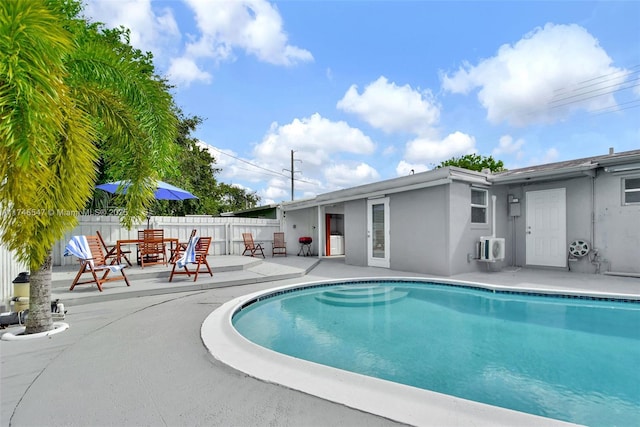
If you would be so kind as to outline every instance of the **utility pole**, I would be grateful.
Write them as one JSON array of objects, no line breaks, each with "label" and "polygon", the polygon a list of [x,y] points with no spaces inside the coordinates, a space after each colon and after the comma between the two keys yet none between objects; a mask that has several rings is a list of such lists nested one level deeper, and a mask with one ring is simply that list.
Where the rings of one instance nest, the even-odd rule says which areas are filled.
[{"label": "utility pole", "polygon": [[[291,150],[291,152],[290,169],[283,169],[283,171],[290,172],[291,174],[291,201],[295,200],[294,199],[294,175],[296,172],[294,168],[294,150]],[[296,160],[300,162],[302,161],[300,160]]]},{"label": "utility pole", "polygon": [[293,202],[294,198],[294,150],[291,150],[291,166],[290,164],[291,170],[291,199]]}]

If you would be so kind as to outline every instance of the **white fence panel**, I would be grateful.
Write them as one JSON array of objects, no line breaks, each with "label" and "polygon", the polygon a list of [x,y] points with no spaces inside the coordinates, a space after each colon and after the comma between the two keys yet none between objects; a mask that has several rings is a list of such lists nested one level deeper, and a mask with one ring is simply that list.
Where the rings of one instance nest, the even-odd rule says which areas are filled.
[{"label": "white fence panel", "polygon": [[[274,219],[266,219],[227,217],[193,216],[180,217],[154,216],[149,219],[149,228],[162,228],[165,232],[165,236],[176,237],[182,241],[187,241],[192,229],[197,229],[200,236],[207,237],[212,237],[212,244],[210,248],[210,255],[241,255],[244,250],[242,233],[249,232],[253,234],[254,242],[263,242],[265,248],[271,247],[268,243],[273,242],[273,233],[281,230],[280,220]],[[96,229],[100,231],[107,244],[111,244],[120,239],[136,239],[138,229],[146,228],[147,222],[134,226],[131,231],[123,228],[117,216],[80,216],[78,225],[54,246],[53,259],[54,266],[77,264],[75,257],[63,257],[64,249],[67,243],[73,235],[95,235]]]},{"label": "white fence panel", "polygon": [[[192,229],[197,229],[200,236],[213,238],[210,250],[210,255],[241,255],[244,250],[242,233],[251,232],[256,243],[262,243],[265,249],[270,248],[274,232],[281,231],[281,224],[279,219],[266,219],[227,217],[196,216],[174,217],[155,216],[150,218],[149,223],[150,228],[161,228],[165,230],[165,236],[176,237],[181,241],[187,241]],[[112,244],[121,239],[137,239],[137,230],[146,228],[147,222],[135,225],[131,230],[121,227],[119,216],[79,216],[77,226],[54,245],[52,254],[54,266],[71,265],[78,265],[75,257],[63,257],[65,247],[72,235],[95,235],[98,229],[107,243]],[[8,300],[13,294],[13,280],[21,271],[29,271],[28,266],[17,262],[13,253],[0,245],[0,302],[8,310]]]},{"label": "white fence panel", "polygon": [[1,311],[9,311],[11,308],[9,304],[9,299],[13,294],[13,281],[17,276],[21,272],[30,270],[26,264],[18,262],[13,252],[8,250],[4,245],[0,245],[0,278],[1,282],[0,291],[0,303],[4,308],[0,307]]}]

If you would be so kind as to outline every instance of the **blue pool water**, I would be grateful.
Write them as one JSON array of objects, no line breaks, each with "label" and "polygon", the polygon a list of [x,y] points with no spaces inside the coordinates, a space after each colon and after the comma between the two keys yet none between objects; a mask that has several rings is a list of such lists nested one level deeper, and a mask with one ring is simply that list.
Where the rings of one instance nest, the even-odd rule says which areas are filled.
[{"label": "blue pool water", "polygon": [[246,338],[260,345],[291,356],[358,373],[510,409],[591,426],[640,426],[640,303],[524,295],[421,282],[394,281],[377,283],[322,286],[280,293],[245,304],[233,317],[233,325]]}]

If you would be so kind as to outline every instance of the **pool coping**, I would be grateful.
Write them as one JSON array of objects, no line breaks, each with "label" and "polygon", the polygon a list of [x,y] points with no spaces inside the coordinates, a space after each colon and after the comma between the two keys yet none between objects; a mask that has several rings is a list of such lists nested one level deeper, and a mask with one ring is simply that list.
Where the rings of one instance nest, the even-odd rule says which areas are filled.
[{"label": "pool coping", "polygon": [[353,279],[320,280],[270,288],[232,299],[215,310],[206,318],[201,327],[201,338],[205,346],[214,358],[229,366],[257,379],[306,393],[333,402],[399,422],[412,425],[538,426],[542,424],[564,426],[576,424],[490,405],[371,377],[327,366],[279,353],[253,343],[238,333],[232,324],[232,316],[242,308],[258,297],[290,290],[326,285],[372,281],[400,281],[423,282],[484,289],[490,291],[526,294],[640,301],[640,297],[633,295],[598,292],[582,292],[543,288],[537,285],[530,288],[519,286],[515,287],[441,278],[393,277],[368,277]]}]

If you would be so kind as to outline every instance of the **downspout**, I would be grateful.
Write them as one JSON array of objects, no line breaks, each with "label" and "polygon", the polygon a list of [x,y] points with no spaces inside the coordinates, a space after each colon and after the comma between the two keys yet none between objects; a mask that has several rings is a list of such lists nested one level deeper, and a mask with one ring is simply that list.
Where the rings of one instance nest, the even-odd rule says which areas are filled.
[{"label": "downspout", "polygon": [[[311,234],[316,241],[318,242],[317,247],[317,254],[319,258],[323,258],[323,256],[325,249],[325,240],[321,237],[323,237],[324,230],[323,213],[325,210],[323,206],[319,205],[317,207],[317,227],[312,227]],[[315,237],[314,235],[313,228],[315,228]]]},{"label": "downspout", "polygon": [[596,195],[595,190],[595,182],[597,173],[598,172],[594,170],[592,174],[590,174],[591,180],[591,227],[590,234],[591,248],[591,252],[589,255],[590,263],[596,267],[595,274],[600,274],[602,261],[597,248],[595,240],[596,236],[595,231],[596,220],[595,205],[595,199]]},{"label": "downspout", "polygon": [[496,201],[497,197],[496,195],[492,195],[492,232],[491,237],[494,238],[496,237]]},{"label": "downspout", "polygon": [[590,239],[592,247],[595,251],[596,244],[595,246],[595,174],[591,178],[591,234]]}]

